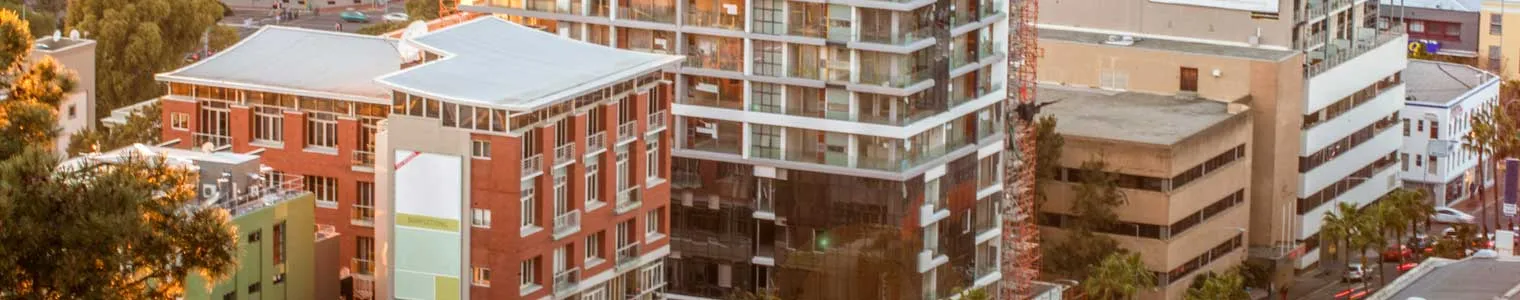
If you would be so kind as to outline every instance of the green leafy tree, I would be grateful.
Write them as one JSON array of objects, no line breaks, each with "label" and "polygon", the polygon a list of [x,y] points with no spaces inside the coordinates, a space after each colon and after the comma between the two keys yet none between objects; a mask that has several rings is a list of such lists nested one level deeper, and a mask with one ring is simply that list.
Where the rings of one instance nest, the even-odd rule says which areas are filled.
[{"label": "green leafy tree", "polygon": [[159,104],[155,103],[127,116],[126,123],[115,127],[101,127],[97,129],[86,129],[75,134],[69,146],[68,152],[72,155],[115,149],[138,143],[149,144],[157,144],[160,140],[161,125],[160,120],[161,109]]},{"label": "green leafy tree", "polygon": [[439,0],[407,0],[405,3],[406,11],[410,18],[414,20],[431,20],[439,18]]},{"label": "green leafy tree", "polygon": [[357,30],[355,33],[369,35],[379,35],[403,29],[410,24],[409,23],[403,22],[382,22],[368,25]]},{"label": "green leafy tree", "polygon": [[1074,227],[1083,230],[1099,230],[1109,228],[1119,221],[1114,209],[1125,202],[1125,197],[1118,187],[1118,175],[1108,170],[1106,161],[1095,159],[1083,163],[1081,167],[1080,182],[1075,189],[1075,199],[1073,199],[1073,211],[1077,216]]},{"label": "green leafy tree", "polygon": [[241,40],[241,36],[237,28],[223,25],[215,25],[209,32],[207,45],[211,51],[220,51],[229,47],[235,44]]},{"label": "green leafy tree", "polygon": [[1101,260],[1106,257],[1122,251],[1117,242],[1113,238],[1090,231],[1072,230],[1067,235],[1057,239],[1049,239],[1041,245],[1042,256],[1045,260],[1041,263],[1045,275],[1057,278],[1079,279],[1087,277],[1092,263]]},{"label": "green leafy tree", "polygon": [[1037,208],[1047,199],[1046,191],[1042,187],[1053,181],[1060,171],[1059,161],[1064,145],[1064,138],[1055,130],[1058,122],[1054,116],[1048,115],[1039,120],[1036,125],[1036,181]]},{"label": "green leafy tree", "polygon": [[1089,276],[1082,282],[1081,287],[1085,294],[1097,300],[1128,299],[1137,294],[1146,287],[1154,285],[1155,280],[1154,276],[1144,265],[1139,254],[1135,253],[1116,253],[1106,257],[1098,264],[1093,266]]},{"label": "green leafy tree", "polygon": [[1250,296],[1245,289],[1245,280],[1238,272],[1230,271],[1223,274],[1217,274],[1210,272],[1196,276],[1190,287],[1184,294],[1184,299],[1189,300],[1249,300]]},{"label": "green leafy tree", "polygon": [[1113,211],[1124,202],[1124,196],[1117,186],[1117,176],[1107,170],[1106,162],[1094,159],[1083,163],[1079,182],[1074,188],[1076,192],[1073,201],[1073,215],[1063,226],[1070,233],[1059,239],[1053,239],[1042,244],[1043,269],[1046,273],[1063,278],[1086,278],[1093,262],[1098,261],[1119,251],[1118,243],[1113,238],[1096,232],[1109,228],[1118,221],[1117,214]]},{"label": "green leafy tree", "polygon": [[1258,261],[1248,261],[1236,267],[1231,271],[1241,275],[1245,283],[1245,287],[1260,288],[1269,288],[1272,281],[1270,269],[1265,263]]},{"label": "green leafy tree", "polygon": [[216,0],[74,0],[69,3],[67,18],[70,28],[78,29],[97,41],[97,114],[105,115],[113,109],[159,96],[164,91],[153,78],[154,74],[171,70],[184,64],[186,55],[200,48],[202,39],[222,16],[223,8]]},{"label": "green leafy tree", "polygon": [[57,107],[68,93],[72,92],[77,84],[77,78],[75,74],[64,67],[50,56],[46,56],[35,63],[11,83],[12,88],[10,98],[34,101],[54,107]]},{"label": "green leafy tree", "polygon": [[1419,224],[1427,224],[1427,231],[1430,217],[1435,211],[1433,206],[1425,203],[1424,200],[1426,196],[1423,191],[1415,189],[1398,188],[1389,193],[1389,200],[1394,200],[1393,202],[1398,209],[1409,219],[1408,225],[1412,233],[1422,232]]},{"label": "green leafy tree", "polygon": [[25,61],[33,49],[34,44],[28,22],[21,19],[13,10],[0,10],[0,89],[8,89],[11,78],[20,73],[25,65]]}]

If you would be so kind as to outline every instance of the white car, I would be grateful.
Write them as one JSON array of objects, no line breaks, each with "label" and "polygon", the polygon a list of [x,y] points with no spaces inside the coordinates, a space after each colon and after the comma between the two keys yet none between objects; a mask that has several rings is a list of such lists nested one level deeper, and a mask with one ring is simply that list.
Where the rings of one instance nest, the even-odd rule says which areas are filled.
[{"label": "white car", "polygon": [[1475,217],[1473,216],[1449,207],[1436,207],[1434,213],[1431,217],[1433,221],[1441,223],[1459,223],[1470,224],[1475,223]]},{"label": "white car", "polygon": [[1342,280],[1346,282],[1359,281],[1365,280],[1366,274],[1370,270],[1359,263],[1349,263],[1345,272],[1342,279]]},{"label": "white car", "polygon": [[409,20],[409,16],[405,13],[396,12],[398,13],[390,13],[383,15],[382,19],[389,22],[405,22]]}]

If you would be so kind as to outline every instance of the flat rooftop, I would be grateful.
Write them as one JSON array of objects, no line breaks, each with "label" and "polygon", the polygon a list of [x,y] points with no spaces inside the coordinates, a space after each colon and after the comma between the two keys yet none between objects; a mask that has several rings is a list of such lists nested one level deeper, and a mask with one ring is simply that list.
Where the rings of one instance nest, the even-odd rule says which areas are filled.
[{"label": "flat rooftop", "polygon": [[213,152],[205,152],[174,148],[146,145],[139,143],[101,153],[85,154],[69,159],[59,165],[65,168],[75,168],[84,166],[90,162],[111,164],[123,162],[130,158],[153,158],[162,157],[168,165],[179,167],[196,166],[195,162],[209,162],[232,165],[258,160],[259,156],[247,154],[241,154],[223,151]]},{"label": "flat rooftop", "polygon": [[1447,105],[1468,92],[1490,81],[1498,80],[1494,74],[1466,65],[1432,61],[1410,59],[1403,73],[1402,77],[1407,89],[1406,93],[1409,102],[1418,102],[1439,105]]},{"label": "flat rooftop", "polygon": [[1222,45],[1163,39],[1144,38],[1136,37],[1133,45],[1125,46],[1103,44],[1108,38],[1108,34],[1060,29],[1046,28],[1041,27],[1038,31],[1039,38],[1043,39],[1117,47],[1146,49],[1239,58],[1270,61],[1279,61],[1298,53],[1293,51]]},{"label": "flat rooftop", "polygon": [[1426,272],[1409,272],[1397,279],[1394,284],[1404,281],[1408,284],[1401,287],[1395,285],[1387,288],[1397,291],[1390,299],[1404,300],[1414,296],[1432,300],[1440,299],[1520,299],[1518,296],[1506,297],[1502,296],[1509,290],[1520,284],[1520,262],[1512,259],[1492,259],[1469,258],[1457,261],[1430,259],[1424,264],[1445,264],[1434,266]]},{"label": "flat rooftop", "polygon": [[381,77],[376,81],[401,91],[420,96],[515,110],[530,110],[678,64],[683,57],[624,50],[573,40],[506,21],[496,17],[484,17],[411,38],[407,42],[430,52],[438,54],[443,58]]},{"label": "flat rooftop", "polygon": [[1173,96],[1131,92],[1119,92],[1091,89],[1042,85],[1038,89],[1039,102],[1056,102],[1041,108],[1041,116],[1054,115],[1059,121],[1055,131],[1065,135],[1158,145],[1172,145],[1231,118],[1234,114],[1228,113],[1228,103],[1204,99],[1179,99]]},{"label": "flat rooftop", "polygon": [[38,39],[34,43],[34,49],[43,52],[55,52],[64,50],[76,46],[94,43],[93,40],[78,38],[78,39],[67,36],[62,36],[57,39],[50,36]]},{"label": "flat rooftop", "polygon": [[396,46],[398,40],[380,37],[278,26],[266,26],[238,43],[212,56],[185,67],[156,75],[159,81],[176,82],[356,101],[390,104],[391,92],[387,87],[374,82],[374,78],[399,70],[402,61]]}]

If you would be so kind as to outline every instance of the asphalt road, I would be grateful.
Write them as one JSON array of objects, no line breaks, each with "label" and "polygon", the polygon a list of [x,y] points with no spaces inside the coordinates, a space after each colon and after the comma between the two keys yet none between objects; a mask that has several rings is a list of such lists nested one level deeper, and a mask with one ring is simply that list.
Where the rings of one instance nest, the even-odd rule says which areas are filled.
[{"label": "asphalt road", "polygon": [[[377,8],[357,9],[369,17],[371,23],[351,23],[341,20],[338,12],[331,12],[315,15],[303,12],[297,19],[283,19],[276,21],[271,9],[250,8],[233,6],[234,15],[223,18],[220,23],[225,25],[244,28],[245,34],[252,32],[264,25],[278,25],[320,30],[337,30],[339,23],[343,32],[354,32],[367,25],[382,22],[382,16],[387,13],[383,8]],[[404,12],[404,5],[394,4],[389,6],[390,12]]]}]

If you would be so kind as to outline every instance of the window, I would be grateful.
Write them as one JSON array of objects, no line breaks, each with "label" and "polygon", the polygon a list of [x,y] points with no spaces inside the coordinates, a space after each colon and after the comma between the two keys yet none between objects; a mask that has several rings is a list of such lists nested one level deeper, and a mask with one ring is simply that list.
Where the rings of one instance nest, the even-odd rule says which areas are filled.
[{"label": "window", "polygon": [[542,150],[540,146],[541,141],[538,136],[538,131],[536,127],[525,131],[520,139],[521,143],[522,157],[526,159],[532,158],[540,154]]},{"label": "window", "polygon": [[472,227],[483,228],[490,228],[491,224],[491,211],[487,209],[472,208],[472,214],[471,223]]},{"label": "window", "polygon": [[1403,135],[1406,137],[1410,136],[1410,120],[1406,118],[1402,119],[1403,129]]},{"label": "window", "polygon": [[759,112],[778,113],[783,113],[781,107],[781,85],[770,83],[753,82],[751,86],[751,106],[750,110]]},{"label": "window", "polygon": [[653,240],[663,236],[661,229],[661,212],[664,208],[651,210],[646,214],[645,223],[645,232],[646,240]]},{"label": "window", "polygon": [[1439,127],[1438,122],[1436,121],[1431,121],[1430,124],[1429,138],[1432,139],[1438,139]]},{"label": "window", "polygon": [[587,266],[594,265],[592,262],[599,262],[605,259],[603,255],[603,247],[605,232],[599,232],[587,236],[586,239],[584,248],[586,264]]},{"label": "window", "polygon": [[490,278],[491,272],[489,268],[483,268],[478,266],[476,267],[472,267],[472,285],[486,287],[490,287]]},{"label": "window", "polygon": [[483,140],[472,140],[472,157],[478,159],[490,159],[491,145],[489,141]]},{"label": "window", "polygon": [[1448,23],[1444,25],[1445,31],[1445,35],[1451,37],[1460,37],[1461,33],[1461,25],[1458,23]]},{"label": "window", "polygon": [[[770,76],[782,76],[783,48],[784,43],[778,42],[754,40],[753,45],[754,58],[753,65],[755,75]],[[765,3],[769,1],[759,1],[758,3]]]},{"label": "window", "polygon": [[556,217],[567,214],[573,209],[569,200],[568,189],[567,168],[562,167],[554,169],[552,178],[554,203],[554,212]]},{"label": "window", "polygon": [[1416,130],[1419,132],[1423,132],[1425,131],[1424,120],[1416,120]]},{"label": "window", "polygon": [[616,149],[616,160],[617,175],[616,179],[617,187],[617,191],[620,192],[631,187],[631,180],[629,163],[629,154],[626,145],[620,146]]},{"label": "window", "polygon": [[1421,21],[1410,21],[1408,27],[1410,32],[1417,33],[1421,33],[1425,32],[1425,24]]},{"label": "window", "polygon": [[261,231],[254,231],[247,236],[247,243],[257,243],[261,241]]},{"label": "window", "polygon": [[602,192],[601,187],[599,166],[600,158],[600,153],[590,158],[585,159],[585,184],[586,206],[588,210],[597,207],[592,204],[599,204],[603,201],[600,198]]},{"label": "window", "polygon": [[646,182],[656,180],[660,178],[660,165],[661,155],[658,138],[646,138],[646,148],[645,152],[646,156]]},{"label": "window", "polygon": [[285,263],[286,259],[286,221],[281,221],[274,225],[272,231],[274,240],[273,241],[273,254],[272,252],[273,260],[275,265],[281,265]]},{"label": "window", "polygon": [[1433,156],[1428,156],[1428,164],[1427,173],[1433,175],[1437,174],[1439,164],[1437,157]]},{"label": "window", "polygon": [[1502,19],[1503,15],[1498,13],[1490,13],[1490,18],[1489,35],[1497,35],[1502,34]]},{"label": "window", "polygon": [[354,260],[355,269],[354,271],[360,275],[373,275],[374,241],[372,237],[360,236],[356,236],[356,252]]},{"label": "window", "polygon": [[357,182],[357,196],[355,204],[353,206],[353,221],[358,222],[362,225],[369,225],[373,224],[374,212],[373,204],[374,200],[374,183],[370,182]]},{"label": "window", "polygon": [[752,139],[751,143],[752,147],[751,155],[757,157],[778,159],[781,158],[781,127],[755,124],[751,126]]},{"label": "window", "polygon": [[337,123],[336,118],[336,114],[326,113],[307,113],[306,143],[308,147],[335,148],[337,143],[337,133],[336,129]]},{"label": "window", "polygon": [[539,267],[539,257],[533,257],[535,258],[525,260],[520,263],[520,288],[523,290],[527,290],[539,286],[537,278]]},{"label": "window", "polygon": [[639,284],[639,291],[646,291],[657,287],[664,284],[666,276],[663,268],[664,264],[656,263],[642,269],[640,273]]},{"label": "window", "polygon": [[189,114],[180,112],[170,113],[170,120],[171,128],[177,130],[188,130]]},{"label": "window", "polygon": [[252,284],[250,284],[247,288],[247,290],[249,294],[256,294],[261,292],[261,282],[256,282]]},{"label": "window", "polygon": [[70,104],[67,109],[68,118],[71,120],[76,118],[77,114],[77,109],[76,105],[72,104]]},{"label": "window", "polygon": [[925,183],[924,189],[925,193],[924,198],[924,204],[927,205],[936,210],[942,206],[940,202],[940,181],[938,177]]},{"label": "window", "polygon": [[1497,71],[1501,70],[1502,66],[1502,51],[1499,46],[1489,46],[1488,53],[1488,67],[1490,71]]},{"label": "window", "polygon": [[1423,155],[1417,154],[1415,156],[1415,166],[1418,167],[1422,167],[1424,159]]},{"label": "window", "polygon": [[1409,169],[1409,154],[1405,153],[1403,153],[1402,152],[1400,161],[1401,165],[1401,171],[1408,171]]},{"label": "window", "polygon": [[566,245],[555,249],[553,256],[553,273],[557,275],[569,269],[570,267],[569,254],[571,245]]},{"label": "window", "polygon": [[587,135],[588,137],[602,132],[605,130],[605,106],[598,106],[587,112],[586,123]]},{"label": "window", "polygon": [[283,142],[283,114],[281,109],[277,107],[256,106],[253,108],[254,114],[254,141],[276,142],[274,143]]},{"label": "window", "polygon": [[332,177],[312,176],[306,176],[303,178],[305,190],[314,194],[316,198],[316,204],[318,207],[333,208],[338,207],[336,190],[337,186],[336,179]]},{"label": "window", "polygon": [[538,221],[538,214],[536,194],[536,182],[532,179],[528,179],[521,182],[520,213],[521,227],[524,229],[537,227]]}]

